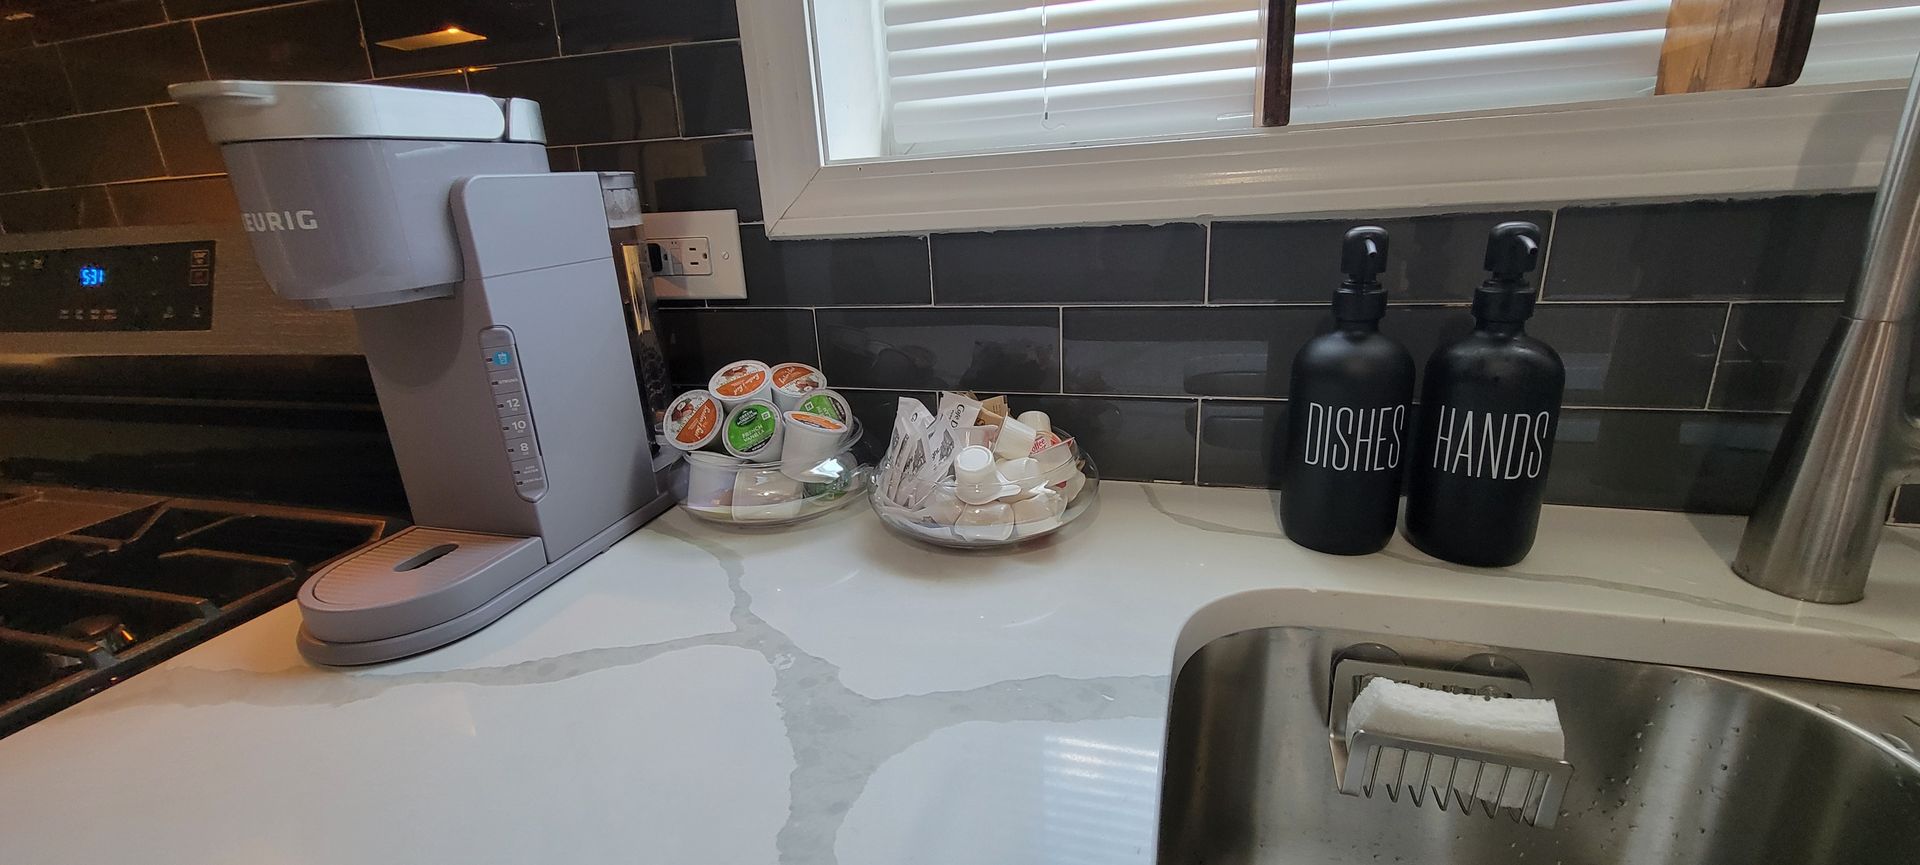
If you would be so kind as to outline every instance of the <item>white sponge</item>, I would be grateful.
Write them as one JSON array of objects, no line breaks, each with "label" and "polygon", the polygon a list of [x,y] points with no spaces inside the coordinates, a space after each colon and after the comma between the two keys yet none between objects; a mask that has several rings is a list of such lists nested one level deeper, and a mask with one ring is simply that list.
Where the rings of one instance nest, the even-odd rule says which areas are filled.
[{"label": "white sponge", "polygon": [[1350,706],[1346,721],[1348,733],[1357,730],[1500,755],[1523,755],[1555,760],[1564,760],[1565,740],[1555,703],[1549,699],[1493,698],[1444,692],[1376,677],[1370,680]]}]

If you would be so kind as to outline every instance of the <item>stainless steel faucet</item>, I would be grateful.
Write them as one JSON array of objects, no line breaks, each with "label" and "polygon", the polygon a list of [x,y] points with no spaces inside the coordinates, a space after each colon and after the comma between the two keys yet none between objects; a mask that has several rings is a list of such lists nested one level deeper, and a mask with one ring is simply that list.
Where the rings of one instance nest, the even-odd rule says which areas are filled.
[{"label": "stainless steel faucet", "polygon": [[1920,298],[1920,70],[1916,70],[1872,213],[1863,272],[1803,388],[1773,458],[1731,568],[1746,581],[1780,595],[1822,603],[1852,603],[1862,598],[1893,493],[1901,482],[1920,473],[1920,423],[1903,404],[1912,355],[1916,300]]}]

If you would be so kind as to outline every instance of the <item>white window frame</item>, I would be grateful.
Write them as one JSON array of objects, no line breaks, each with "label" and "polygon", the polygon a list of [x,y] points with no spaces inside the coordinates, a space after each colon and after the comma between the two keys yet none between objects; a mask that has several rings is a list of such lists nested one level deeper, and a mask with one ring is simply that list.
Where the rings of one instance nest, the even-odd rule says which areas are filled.
[{"label": "white window frame", "polygon": [[869,235],[1080,224],[1183,221],[1367,210],[1410,210],[1490,204],[1667,197],[1706,197],[1866,188],[1877,184],[1902,106],[1905,80],[1666,96],[1450,115],[1266,129],[1194,138],[995,153],[828,162],[811,47],[810,0],[737,0],[766,230],[775,237]]}]

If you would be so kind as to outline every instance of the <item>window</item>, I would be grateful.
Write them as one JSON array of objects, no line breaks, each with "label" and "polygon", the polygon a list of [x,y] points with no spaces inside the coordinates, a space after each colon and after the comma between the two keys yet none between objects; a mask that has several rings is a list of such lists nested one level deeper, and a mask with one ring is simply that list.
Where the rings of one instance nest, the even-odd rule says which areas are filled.
[{"label": "window", "polygon": [[[1261,21],[1261,0],[819,0],[821,10],[844,4],[849,10],[819,29],[820,54],[869,54],[873,64],[848,74],[872,75],[877,101],[847,107],[874,138],[838,135],[828,156],[839,159],[940,154],[1251,129]],[[1570,103],[1651,95],[1667,18],[1668,0],[1312,0],[1298,4],[1292,123],[1308,124]],[[1824,83],[1905,77],[1920,51],[1920,3],[1915,0],[1826,0],[1803,81]],[[871,26],[831,26],[832,21],[862,19]]]},{"label": "window", "polygon": [[793,236],[1244,216],[1380,208],[1426,208],[1514,202],[1860,188],[1875,183],[1920,43],[1920,0],[1824,0],[1801,82],[1788,88],[1653,96],[1669,0],[1304,0],[1298,5],[1290,126],[1257,129],[1253,103],[1262,24],[1259,0],[738,0],[769,234]]}]

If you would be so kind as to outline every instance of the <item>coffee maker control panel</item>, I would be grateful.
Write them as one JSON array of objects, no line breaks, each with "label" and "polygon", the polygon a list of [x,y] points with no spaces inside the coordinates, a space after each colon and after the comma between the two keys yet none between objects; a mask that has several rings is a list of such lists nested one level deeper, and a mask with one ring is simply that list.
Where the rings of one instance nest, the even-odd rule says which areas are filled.
[{"label": "coffee maker control panel", "polygon": [[528,502],[537,501],[546,491],[547,485],[529,403],[520,370],[519,355],[511,330],[493,325],[481,331],[479,343],[496,406],[498,420],[505,450],[517,494]]}]

